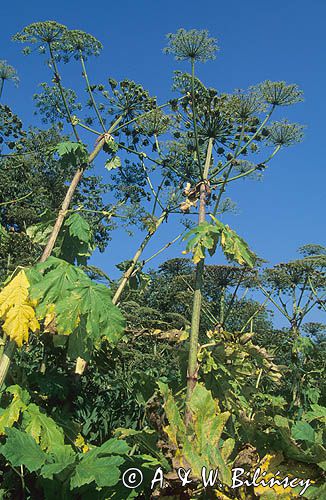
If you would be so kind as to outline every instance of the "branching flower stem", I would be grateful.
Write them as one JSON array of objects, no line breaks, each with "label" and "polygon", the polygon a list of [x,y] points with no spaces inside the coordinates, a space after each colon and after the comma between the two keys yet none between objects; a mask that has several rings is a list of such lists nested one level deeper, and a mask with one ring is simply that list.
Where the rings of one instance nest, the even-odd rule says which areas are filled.
[{"label": "branching flower stem", "polygon": [[210,179],[211,181],[223,170],[232,163],[233,160],[243,153],[243,152],[251,143],[257,136],[262,130],[270,118],[276,106],[272,106],[272,107],[261,124],[256,131],[244,145],[239,149],[238,150],[233,157],[224,164],[222,168],[216,168],[212,170]]},{"label": "branching flower stem", "polygon": [[84,59],[82,53],[82,51],[80,51],[80,61],[82,66],[83,74],[84,77],[86,82],[88,92],[94,109],[100,124],[104,133],[106,132],[106,128],[104,124],[103,120],[99,111],[92,92],[88,76]]},{"label": "branching flower stem", "polygon": [[1,202],[0,205],[1,206],[3,206],[19,202],[27,198],[33,194],[33,192],[29,192],[29,193],[19,198],[5,202]]},{"label": "branching flower stem", "polygon": [[53,67],[54,77],[55,82],[59,89],[60,94],[66,113],[74,133],[77,142],[80,142],[79,134],[78,133],[75,125],[72,118],[64,93],[64,90],[61,83],[61,79],[55,59],[55,57],[52,48],[51,43],[48,43],[49,50],[51,62]]},{"label": "branching flower stem", "polygon": [[[220,202],[230,175],[233,167],[233,164],[231,163],[228,168],[227,172],[225,172],[223,177],[224,177],[221,187],[219,191],[213,212],[213,215],[216,216],[217,211],[220,204]],[[243,122],[242,126],[239,139],[238,142],[235,152],[235,156],[237,156],[240,150],[245,130],[245,125]]]},{"label": "branching flower stem", "polygon": [[157,220],[155,224],[155,229],[147,232],[147,234],[139,247],[131,261],[131,263],[129,267],[123,275],[118,287],[113,297],[112,302],[115,306],[118,303],[122,293],[130,278],[145,248],[152,237],[156,232],[159,227],[165,219],[168,213],[167,209],[162,212],[160,216]]}]

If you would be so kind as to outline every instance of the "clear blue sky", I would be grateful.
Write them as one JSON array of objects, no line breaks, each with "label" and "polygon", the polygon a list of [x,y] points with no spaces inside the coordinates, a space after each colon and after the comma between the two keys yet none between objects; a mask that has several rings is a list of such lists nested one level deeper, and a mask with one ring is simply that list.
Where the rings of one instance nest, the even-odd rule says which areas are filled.
[{"label": "clear blue sky", "polygon": [[[294,258],[298,247],[307,243],[325,244],[325,189],[326,181],[325,156],[326,76],[325,65],[326,43],[325,34],[326,0],[275,0],[269,3],[258,0],[208,0],[200,2],[171,0],[107,2],[63,1],[48,2],[34,1],[13,1],[3,3],[1,9],[2,19],[0,59],[4,59],[17,68],[21,81],[19,88],[6,88],[7,101],[25,121],[25,125],[33,120],[33,93],[37,91],[37,84],[48,76],[43,58],[35,56],[23,57],[19,44],[10,42],[10,37],[25,25],[35,21],[55,20],[73,29],[80,29],[91,33],[103,43],[104,49],[100,57],[89,62],[93,81],[105,81],[109,75],[117,79],[127,77],[141,83],[163,103],[170,94],[172,70],[185,68],[162,53],[166,33],[176,31],[179,27],[206,29],[219,40],[220,51],[216,60],[200,66],[200,77],[204,82],[222,91],[231,91],[236,88],[244,88],[267,79],[297,83],[304,91],[306,101],[289,109],[283,107],[279,115],[307,125],[304,143],[282,151],[267,171],[262,182],[243,181],[229,193],[239,206],[239,214],[228,216],[228,221],[250,244],[257,253],[272,264]],[[132,240],[119,232],[104,255],[96,256],[95,263],[110,273],[113,264],[131,256],[141,236],[136,234]],[[150,255],[179,231],[171,223],[163,227],[159,237],[144,256]],[[181,255],[181,245],[170,249],[157,263],[166,258]],[[214,262],[218,263],[219,257],[215,255]]]}]

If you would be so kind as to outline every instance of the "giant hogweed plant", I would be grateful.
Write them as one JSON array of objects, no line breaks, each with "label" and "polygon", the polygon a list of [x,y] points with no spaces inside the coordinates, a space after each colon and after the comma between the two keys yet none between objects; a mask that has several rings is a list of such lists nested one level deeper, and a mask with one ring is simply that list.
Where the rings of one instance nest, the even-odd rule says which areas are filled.
[{"label": "giant hogweed plant", "polygon": [[[302,139],[302,127],[285,121],[269,123],[276,107],[294,104],[303,98],[296,85],[267,81],[247,90],[225,95],[205,86],[195,75],[196,63],[214,58],[217,47],[216,42],[205,32],[179,30],[176,34],[168,35],[169,44],[165,52],[175,54],[177,60],[190,60],[191,74],[175,72],[174,87],[182,96],[160,106],[141,86],[127,80],[120,82],[110,79],[108,89],[103,85],[91,85],[86,68],[86,57],[100,53],[101,44],[91,36],[52,22],[30,24],[13,38],[28,44],[26,54],[34,47],[47,55],[49,67],[53,74],[53,87],[43,84],[43,93],[36,97],[38,109],[49,120],[57,120],[70,125],[74,140],[60,143],[49,153],[57,155],[62,162],[74,166],[76,170],[54,224],[47,226],[48,238],[43,241],[44,249],[38,264],[30,269],[18,269],[5,285],[0,296],[4,335],[8,344],[0,362],[1,382],[5,379],[14,346],[28,342],[29,335],[41,329],[54,335],[55,342],[66,342],[69,357],[88,359],[92,351],[105,339],[114,346],[123,333],[123,319],[116,305],[124,298],[122,294],[130,280],[141,273],[142,264],[138,265],[142,253],[160,226],[170,215],[180,214],[186,222],[189,215],[198,215],[198,224],[184,236],[187,246],[185,252],[192,253],[196,271],[189,351],[185,413],[185,429],[195,425],[196,407],[192,404],[199,366],[205,346],[199,347],[198,340],[204,282],[204,264],[206,250],[212,256],[219,245],[227,258],[242,266],[254,267],[258,259],[245,241],[220,219],[223,209],[223,200],[229,183],[261,173],[280,150]],[[123,266],[124,272],[113,296],[108,288],[93,281],[74,263],[77,258],[90,256],[91,247],[90,229],[78,211],[66,218],[77,187],[85,172],[101,151],[110,156],[105,165],[111,176],[112,189],[121,205],[128,203],[135,207],[141,205],[145,213],[140,220],[148,232],[131,260]],[[74,92],[63,87],[59,66],[72,61],[72,57],[80,62],[94,118],[83,119],[75,114],[79,111]],[[78,250],[70,262],[51,255],[64,232],[75,242]],[[95,146],[91,151],[81,140],[81,129],[97,136]],[[28,229],[32,239],[41,233],[39,226]],[[102,131],[93,129],[95,120]],[[231,445],[224,459],[233,451]],[[35,470],[43,466],[39,456],[39,465]],[[99,94],[103,102],[97,103]]]}]

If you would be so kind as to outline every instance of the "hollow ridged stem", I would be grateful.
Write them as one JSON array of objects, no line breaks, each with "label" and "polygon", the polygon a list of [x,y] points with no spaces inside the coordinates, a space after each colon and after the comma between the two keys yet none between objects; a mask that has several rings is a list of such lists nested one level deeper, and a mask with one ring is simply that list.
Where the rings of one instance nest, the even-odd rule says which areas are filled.
[{"label": "hollow ridged stem", "polygon": [[[191,420],[191,412],[189,406],[190,399],[197,382],[197,376],[198,366],[197,362],[199,333],[202,302],[202,295],[204,268],[204,259],[201,259],[196,266],[196,271],[194,293],[192,314],[191,329],[189,343],[188,368],[187,373],[187,391],[186,400],[185,423],[187,426]],[[200,187],[200,197],[198,221],[198,225],[205,221],[206,217],[206,196],[207,198],[205,181],[207,180],[212,155],[213,139],[210,138],[208,144],[204,169],[203,174],[203,181]]]}]

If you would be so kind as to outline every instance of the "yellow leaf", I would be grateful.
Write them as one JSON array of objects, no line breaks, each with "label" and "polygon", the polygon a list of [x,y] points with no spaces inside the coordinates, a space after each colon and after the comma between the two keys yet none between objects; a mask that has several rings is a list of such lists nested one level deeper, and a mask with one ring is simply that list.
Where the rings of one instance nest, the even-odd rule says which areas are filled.
[{"label": "yellow leaf", "polygon": [[89,447],[85,442],[84,437],[79,433],[76,438],[74,442],[75,446],[82,449],[83,454],[84,453],[88,452],[90,448]]},{"label": "yellow leaf", "polygon": [[0,296],[0,315],[2,318],[11,307],[21,305],[25,303],[28,297],[28,293],[29,283],[25,273],[22,269],[17,275],[14,279],[10,281],[8,285],[1,291]]},{"label": "yellow leaf", "polygon": [[18,346],[21,347],[23,343],[28,341],[29,331],[35,332],[40,326],[36,318],[34,309],[31,306],[28,296],[29,283],[24,270],[21,270],[0,293],[0,316],[4,323],[2,327],[4,332],[8,335],[11,340],[15,341]]}]

